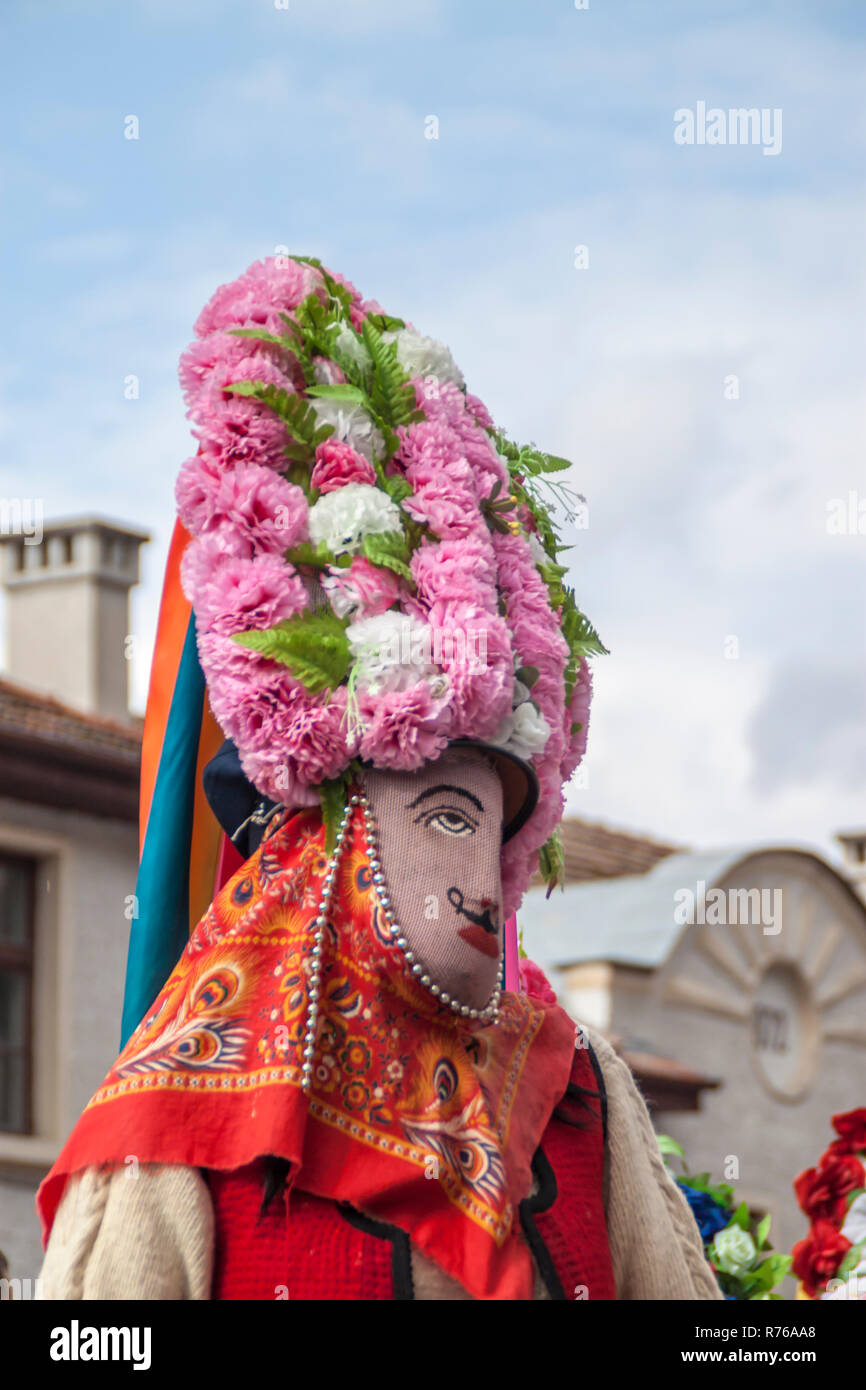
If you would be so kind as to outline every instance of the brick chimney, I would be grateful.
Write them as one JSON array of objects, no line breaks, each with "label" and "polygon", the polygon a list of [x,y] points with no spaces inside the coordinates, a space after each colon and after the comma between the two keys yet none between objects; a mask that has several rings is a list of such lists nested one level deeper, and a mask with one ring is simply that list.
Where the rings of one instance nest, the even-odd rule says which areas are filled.
[{"label": "brick chimney", "polygon": [[45,523],[31,534],[0,534],[0,556],[6,604],[7,674],[12,681],[50,695],[81,711],[125,720],[129,718],[127,639],[129,632],[129,591],[139,580],[139,547],[151,538],[145,531],[92,516]]}]

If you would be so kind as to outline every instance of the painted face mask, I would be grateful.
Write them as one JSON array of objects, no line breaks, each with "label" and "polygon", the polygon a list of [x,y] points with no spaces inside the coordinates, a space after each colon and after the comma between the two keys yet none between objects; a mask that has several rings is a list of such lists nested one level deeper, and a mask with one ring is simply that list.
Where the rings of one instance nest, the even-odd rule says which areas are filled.
[{"label": "painted face mask", "polygon": [[409,948],[433,983],[459,1001],[479,1010],[491,1001],[502,961],[501,857],[503,794],[499,775],[482,753],[463,749],[450,751],[416,774],[399,774],[370,770],[362,777],[370,807],[381,834],[380,860],[396,915]]}]

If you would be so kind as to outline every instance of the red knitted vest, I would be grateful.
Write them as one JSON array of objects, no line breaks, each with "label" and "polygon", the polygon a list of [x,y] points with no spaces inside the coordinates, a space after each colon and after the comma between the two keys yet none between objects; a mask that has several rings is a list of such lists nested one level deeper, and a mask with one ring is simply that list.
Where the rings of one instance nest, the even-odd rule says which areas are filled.
[{"label": "red knitted vest", "polygon": [[[218,1300],[384,1300],[413,1298],[409,1237],[404,1232],[367,1217],[345,1205],[313,1196],[293,1187],[288,1204],[283,1193],[273,1199],[262,1217],[264,1159],[229,1172],[207,1171],[215,1215],[215,1254],[212,1298]],[[576,1049],[569,1088],[546,1128],[533,1162],[537,1191],[520,1204],[519,1220],[537,1266],[551,1298],[609,1300],[616,1297],[602,1195],[606,1119],[603,1080],[590,1046]],[[581,1105],[575,1085],[597,1093]]]}]

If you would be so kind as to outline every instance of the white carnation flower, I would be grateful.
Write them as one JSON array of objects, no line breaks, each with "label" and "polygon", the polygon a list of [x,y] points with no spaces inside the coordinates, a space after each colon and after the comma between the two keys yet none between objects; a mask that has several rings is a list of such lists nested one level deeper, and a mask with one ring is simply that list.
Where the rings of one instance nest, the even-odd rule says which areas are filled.
[{"label": "white carnation flower", "polygon": [[537,534],[530,532],[527,536],[529,548],[536,566],[546,565],[551,563],[550,558]]},{"label": "white carnation flower", "polygon": [[364,536],[401,530],[402,522],[400,508],[387,494],[372,484],[349,483],[344,486],[322,495],[310,509],[308,514],[310,539],[315,546],[323,540],[334,555],[359,553]]},{"label": "white carnation flower", "polygon": [[309,402],[320,424],[328,424],[334,427],[333,440],[347,443],[371,462],[384,453],[384,440],[381,432],[373,423],[365,408],[361,405],[339,400],[313,397]]},{"label": "white carnation flower", "polygon": [[395,611],[349,623],[346,633],[355,662],[356,681],[361,688],[375,695],[387,691],[402,691],[435,674],[436,669],[431,662],[432,632],[429,626],[407,615]]},{"label": "white carnation flower", "polygon": [[531,700],[526,700],[518,705],[503,721],[491,742],[527,761],[544,750],[550,734],[550,726],[545,718]]},{"label": "white carnation flower", "polygon": [[319,357],[313,362],[313,376],[316,383],[322,385],[331,385],[340,384],[342,380],[339,370],[333,361]]},{"label": "white carnation flower", "polygon": [[412,329],[406,328],[396,331],[389,331],[382,334],[384,341],[396,343],[397,359],[411,378],[432,376],[441,381],[451,381],[461,387],[465,384],[463,375],[446,345],[434,339],[422,336]]},{"label": "white carnation flower", "polygon": [[344,324],[335,340],[335,346],[337,350],[361,367],[367,367],[371,365],[372,361],[369,351],[366,345],[355,333],[349,325]]}]

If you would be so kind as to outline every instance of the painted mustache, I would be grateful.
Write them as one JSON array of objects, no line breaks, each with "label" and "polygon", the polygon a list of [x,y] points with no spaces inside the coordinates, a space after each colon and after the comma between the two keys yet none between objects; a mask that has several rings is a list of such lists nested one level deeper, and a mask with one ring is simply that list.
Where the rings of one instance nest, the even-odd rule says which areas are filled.
[{"label": "painted mustache", "polygon": [[480,914],[464,906],[464,896],[458,887],[450,887],[446,895],[457,913],[464,916],[472,923],[482,927],[487,932],[495,935],[499,928],[492,920],[488,906]]}]

